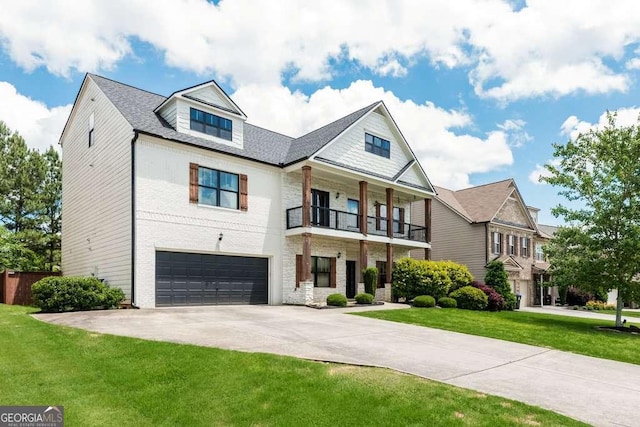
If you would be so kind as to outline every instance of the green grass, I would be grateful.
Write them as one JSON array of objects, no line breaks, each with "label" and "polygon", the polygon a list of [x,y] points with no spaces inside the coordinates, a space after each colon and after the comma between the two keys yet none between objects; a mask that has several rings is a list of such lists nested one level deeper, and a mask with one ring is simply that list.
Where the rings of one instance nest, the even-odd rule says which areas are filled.
[{"label": "green grass", "polygon": [[412,324],[481,336],[567,351],[591,356],[636,364],[640,364],[640,336],[597,330],[596,326],[613,326],[614,323],[603,320],[514,311],[492,312],[455,309],[429,309],[412,308],[408,309],[375,311],[356,314],[362,316]]},{"label": "green grass", "polygon": [[389,370],[313,362],[272,355],[246,353],[105,335],[43,323],[27,315],[34,309],[0,305],[0,401],[4,405],[64,405],[67,426],[141,426],[314,425],[472,425],[487,426],[532,425],[569,426],[582,424],[558,414],[520,403],[398,373]]}]

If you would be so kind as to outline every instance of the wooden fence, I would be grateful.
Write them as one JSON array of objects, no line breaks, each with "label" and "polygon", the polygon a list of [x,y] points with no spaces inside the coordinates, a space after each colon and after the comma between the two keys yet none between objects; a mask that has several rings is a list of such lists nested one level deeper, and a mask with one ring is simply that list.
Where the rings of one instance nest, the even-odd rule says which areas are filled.
[{"label": "wooden fence", "polygon": [[0,303],[11,305],[28,305],[32,304],[32,299],[31,288],[33,284],[44,277],[53,276],[59,276],[60,272],[21,272],[6,270],[0,274]]}]

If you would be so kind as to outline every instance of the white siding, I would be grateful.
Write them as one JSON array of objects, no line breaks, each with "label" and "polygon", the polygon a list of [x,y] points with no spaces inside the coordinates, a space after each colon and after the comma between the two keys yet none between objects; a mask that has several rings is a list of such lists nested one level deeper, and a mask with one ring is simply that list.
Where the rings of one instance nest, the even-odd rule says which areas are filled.
[{"label": "white siding", "polygon": [[[82,276],[93,275],[123,289],[128,299],[130,295],[131,269],[131,167],[130,149],[133,132],[128,123],[89,77],[85,88],[76,103],[75,110],[62,141],[63,158],[62,191],[62,268],[64,276]],[[88,148],[88,124],[91,113],[95,118],[94,145]]]},{"label": "white siding", "polygon": [[[235,115],[211,108],[207,108],[207,106],[179,98],[176,102],[177,106],[176,110],[177,114],[176,129],[179,132],[191,135],[195,137],[206,139],[222,144],[228,145],[242,149],[243,147],[243,127],[244,121]],[[232,120],[232,140],[230,141],[225,139],[219,138],[195,131],[190,129],[190,109],[191,107]]]},{"label": "white siding", "polygon": [[174,129],[176,129],[177,119],[177,106],[175,100],[170,100],[159,112],[160,116],[166,120]]},{"label": "white siding", "polygon": [[428,182],[424,177],[420,169],[420,166],[416,163],[408,170],[397,180],[401,181],[408,182],[408,183],[424,187],[429,189],[430,186]]},{"label": "white siding", "polygon": [[[432,260],[450,260],[467,266],[475,279],[480,281],[484,279],[486,261],[485,242],[485,231],[484,224],[470,224],[464,219],[452,211],[435,198],[432,202],[432,215],[431,256]],[[412,203],[412,214],[421,224],[424,220],[424,201]],[[412,257],[424,259],[424,250],[413,250]]]},{"label": "white siding", "polygon": [[[155,251],[160,250],[265,257],[269,258],[269,304],[278,304],[282,302],[282,252],[284,241],[283,219],[284,211],[281,204],[281,173],[280,169],[149,137],[141,136],[135,146],[136,159],[136,302],[142,307],[153,307],[155,303]],[[248,212],[198,205],[189,203],[189,162],[216,169],[248,175]],[[222,241],[217,240],[220,233],[224,233]]]},{"label": "white siding", "polygon": [[220,93],[216,87],[210,84],[209,86],[185,93],[200,100],[233,110],[240,113],[233,104],[228,101],[224,95]]},{"label": "white siding", "polygon": [[[319,156],[347,165],[359,165],[384,176],[390,179],[398,173],[413,157],[404,144],[393,130],[387,118],[376,112],[372,112],[320,152]],[[365,133],[369,133],[390,141],[390,159],[365,151]]]}]

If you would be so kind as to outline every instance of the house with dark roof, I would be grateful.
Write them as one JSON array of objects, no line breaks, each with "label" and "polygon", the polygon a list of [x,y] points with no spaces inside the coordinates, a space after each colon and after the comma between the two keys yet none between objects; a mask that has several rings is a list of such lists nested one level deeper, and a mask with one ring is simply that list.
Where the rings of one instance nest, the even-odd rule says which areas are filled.
[{"label": "house with dark roof", "polygon": [[363,289],[362,269],[376,265],[380,271],[378,299],[390,299],[391,263],[413,250],[430,251],[430,218],[422,216],[417,223],[410,207],[417,201],[429,206],[435,190],[384,103],[374,103],[297,138],[249,124],[247,114],[213,81],[180,90],[166,97],[89,73],[84,80],[60,139],[63,155],[62,271],[66,275],[92,275],[123,289],[132,305],[142,307],[229,304],[303,304],[324,302],[328,294],[341,293],[350,298]]},{"label": "house with dark roof", "polygon": [[[514,293],[522,295],[521,306],[541,305],[541,295],[549,295],[549,289],[540,286],[540,281],[547,281],[546,271],[549,267],[544,258],[542,247],[551,236],[542,230],[537,220],[539,209],[527,206],[513,178],[501,181],[455,191],[440,187],[435,187],[437,194],[431,205],[431,212],[425,216],[438,219],[432,223],[431,240],[431,260],[450,260],[467,265],[475,280],[483,281],[486,271],[486,266],[490,261],[498,260],[504,263]],[[414,218],[424,218],[424,204],[415,202],[413,209]],[[414,258],[422,258],[424,251],[411,251]]]}]

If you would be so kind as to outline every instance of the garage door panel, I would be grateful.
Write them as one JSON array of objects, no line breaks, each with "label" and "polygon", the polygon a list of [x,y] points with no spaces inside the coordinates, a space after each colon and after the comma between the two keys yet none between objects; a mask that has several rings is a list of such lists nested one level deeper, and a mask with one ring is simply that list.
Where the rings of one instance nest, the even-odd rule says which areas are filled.
[{"label": "garage door panel", "polygon": [[156,252],[156,306],[181,305],[251,304],[264,304],[268,302],[268,260],[264,258],[257,258],[204,254]]}]

